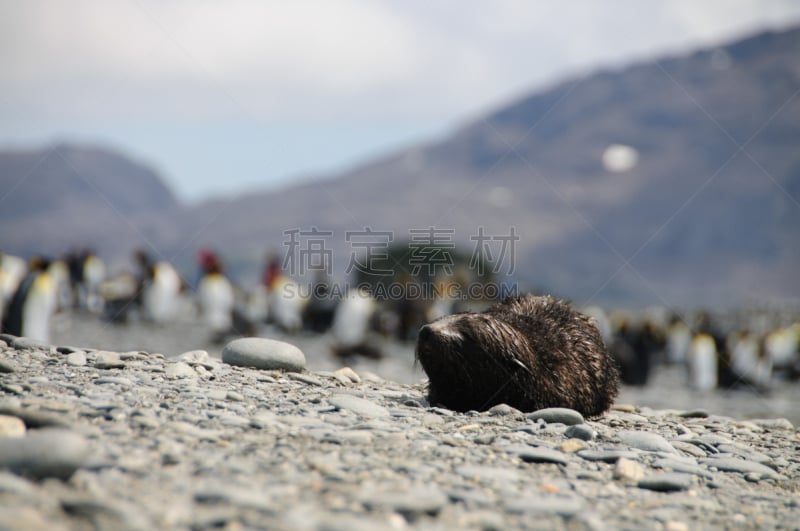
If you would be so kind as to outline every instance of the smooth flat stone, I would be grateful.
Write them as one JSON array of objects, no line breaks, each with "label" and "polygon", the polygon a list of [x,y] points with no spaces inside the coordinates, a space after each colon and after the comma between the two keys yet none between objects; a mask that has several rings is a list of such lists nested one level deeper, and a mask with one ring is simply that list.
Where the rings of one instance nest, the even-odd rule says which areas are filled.
[{"label": "smooth flat stone", "polygon": [[647,476],[638,481],[637,486],[643,489],[652,490],[662,492],[669,492],[685,490],[689,489],[693,483],[692,476],[688,474],[674,473],[664,473]]},{"label": "smooth flat stone", "polygon": [[127,378],[123,377],[98,377],[92,382],[99,385],[102,384],[113,384],[120,385],[126,387],[130,387],[134,385],[133,381]]},{"label": "smooth flat stone", "polygon": [[750,419],[749,423],[750,422],[762,428],[772,430],[794,430],[794,425],[788,420],[784,418],[777,418],[775,419]]},{"label": "smooth flat stone", "polygon": [[37,350],[50,351],[51,345],[45,342],[38,340],[30,338],[24,337],[20,337],[14,339],[11,343],[11,348],[19,350]]},{"label": "smooth flat stone", "polygon": [[242,338],[229,342],[222,351],[222,362],[232,365],[268,370],[281,370],[299,372],[306,368],[306,360],[304,354],[298,347],[285,342],[262,338]]},{"label": "smooth flat stone", "polygon": [[719,458],[709,458],[701,459],[701,463],[714,467],[722,471],[744,473],[757,473],[769,477],[775,478],[780,476],[775,470],[763,464],[752,461],[730,457],[721,457]]},{"label": "smooth flat stone", "polygon": [[419,485],[400,490],[390,490],[378,492],[366,492],[358,499],[367,509],[372,510],[380,509],[393,511],[412,519],[424,515],[436,516],[447,503],[448,499],[444,492],[437,487]]},{"label": "smooth flat stone", "polygon": [[617,434],[617,438],[625,445],[642,450],[653,452],[658,452],[677,453],[674,447],[660,435],[654,433],[637,431],[622,431]]},{"label": "smooth flat stone", "polygon": [[584,423],[584,419],[580,412],[567,408],[545,408],[528,414],[525,416],[529,419],[534,421],[541,419],[548,423],[561,423],[570,426]]},{"label": "smooth flat stone", "polygon": [[707,470],[698,465],[674,459],[666,458],[656,460],[652,463],[652,467],[659,468],[676,472],[686,473],[708,478],[713,478],[712,474]]},{"label": "smooth flat stone", "polygon": [[29,432],[25,437],[17,438],[0,438],[0,468],[7,468],[18,474],[39,479],[50,477],[62,479],[67,479],[79,468],[83,465],[90,452],[87,442],[81,435],[70,431],[58,429],[43,429]]},{"label": "smooth flat stone", "polygon": [[505,500],[505,506],[508,511],[512,513],[546,513],[555,514],[566,517],[575,516],[584,509],[584,504],[581,498],[576,497],[554,496],[526,496],[524,497],[517,497]]},{"label": "smooth flat stone", "polygon": [[374,403],[368,400],[350,395],[334,395],[328,398],[328,402],[339,409],[347,409],[362,416],[376,418],[390,417],[390,411],[382,406]]},{"label": "smooth flat stone", "polygon": [[523,461],[533,463],[553,463],[565,465],[567,464],[567,457],[561,452],[547,448],[536,448],[532,447],[519,453],[519,456]]},{"label": "smooth flat stone", "polygon": [[120,358],[120,354],[116,352],[104,351],[98,351],[96,355],[94,366],[99,369],[113,369],[124,368],[127,364]]},{"label": "smooth flat stone", "polygon": [[578,456],[589,461],[599,461],[609,463],[615,463],[619,458],[637,459],[639,455],[635,452],[627,450],[583,450],[576,453]]},{"label": "smooth flat stone", "polygon": [[479,465],[464,465],[456,468],[455,472],[468,480],[478,480],[496,482],[501,484],[512,483],[516,483],[522,479],[521,473],[516,469]]}]

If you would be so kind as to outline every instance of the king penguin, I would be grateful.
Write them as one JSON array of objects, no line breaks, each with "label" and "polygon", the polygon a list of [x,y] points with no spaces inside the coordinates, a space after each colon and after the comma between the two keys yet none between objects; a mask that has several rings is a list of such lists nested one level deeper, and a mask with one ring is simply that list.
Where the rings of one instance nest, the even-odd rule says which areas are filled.
[{"label": "king penguin", "polygon": [[292,334],[299,332],[302,327],[302,315],[308,299],[301,291],[299,285],[287,276],[279,275],[274,279],[269,287],[269,305],[268,316],[275,324],[285,332]]},{"label": "king penguin", "polygon": [[172,265],[165,261],[157,261],[151,268],[149,281],[145,285],[142,295],[142,303],[145,317],[155,323],[162,324],[174,318],[178,309],[178,302],[181,286],[181,279],[177,272]]},{"label": "king penguin", "polygon": [[360,355],[371,358],[382,358],[381,350],[369,341],[370,337],[371,325],[377,309],[377,302],[371,294],[364,289],[359,288],[350,291],[338,305],[335,311],[331,331],[333,342],[332,351],[337,357],[345,358],[355,355]]},{"label": "king penguin", "polygon": [[705,391],[712,390],[716,388],[718,384],[718,354],[716,344],[714,339],[710,334],[704,333],[698,333],[692,340],[689,347],[687,355],[687,361],[690,386],[696,390]]},{"label": "king penguin", "polygon": [[11,335],[27,337],[49,343],[50,335],[50,319],[56,308],[57,300],[57,289],[55,281],[47,271],[50,265],[49,260],[37,257],[30,261],[28,274],[24,277],[10,301],[3,323],[3,330]]},{"label": "king penguin", "polygon": [[211,255],[201,262],[202,275],[197,288],[197,298],[200,310],[211,333],[211,342],[218,343],[223,341],[226,335],[231,332],[233,323],[233,313],[235,300],[233,287],[231,283],[222,272],[222,266],[216,255]]}]

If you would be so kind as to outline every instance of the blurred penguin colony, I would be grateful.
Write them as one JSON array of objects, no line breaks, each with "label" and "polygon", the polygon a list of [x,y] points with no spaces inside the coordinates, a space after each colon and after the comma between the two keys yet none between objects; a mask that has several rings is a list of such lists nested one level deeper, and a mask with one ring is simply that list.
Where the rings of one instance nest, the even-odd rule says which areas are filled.
[{"label": "blurred penguin colony", "polygon": [[[167,261],[156,260],[143,250],[133,251],[130,271],[110,276],[103,261],[89,250],[71,252],[56,261],[37,256],[28,260],[0,252],[0,321],[3,333],[49,342],[50,318],[57,312],[75,312],[121,326],[134,321],[164,327],[181,315],[203,320],[211,343],[220,344],[239,336],[279,334],[314,334],[327,336],[332,355],[344,358],[355,356],[381,358],[387,341],[414,342],[419,327],[441,316],[462,311],[481,311],[504,293],[470,299],[460,295],[466,291],[452,288],[469,280],[452,271],[431,280],[434,289],[416,297],[379,296],[368,284],[340,287],[319,270],[311,286],[302,286],[284,271],[279,255],[267,255],[261,280],[248,288],[236,284],[227,276],[222,258],[211,249],[200,249],[197,254],[197,277],[190,283]],[[800,380],[800,317],[775,308],[752,308],[715,314],[699,311],[678,314],[661,307],[634,312],[590,306],[581,309],[594,319],[609,350],[620,367],[623,384],[645,387],[653,369],[660,364],[685,366],[686,386],[699,390],[740,387],[766,392],[778,380]],[[403,282],[416,281],[405,275]]]}]

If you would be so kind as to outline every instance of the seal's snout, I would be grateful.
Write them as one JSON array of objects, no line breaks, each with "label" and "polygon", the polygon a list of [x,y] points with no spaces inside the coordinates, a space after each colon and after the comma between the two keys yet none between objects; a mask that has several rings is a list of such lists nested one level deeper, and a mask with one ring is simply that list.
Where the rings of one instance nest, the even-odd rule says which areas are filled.
[{"label": "seal's snout", "polygon": [[441,318],[423,326],[419,331],[418,338],[418,343],[423,344],[431,342],[448,342],[446,343],[458,342],[463,339],[462,335],[456,326],[458,314]]},{"label": "seal's snout", "polygon": [[418,341],[423,342],[427,342],[431,340],[435,333],[430,325],[425,325],[420,328],[418,335]]}]

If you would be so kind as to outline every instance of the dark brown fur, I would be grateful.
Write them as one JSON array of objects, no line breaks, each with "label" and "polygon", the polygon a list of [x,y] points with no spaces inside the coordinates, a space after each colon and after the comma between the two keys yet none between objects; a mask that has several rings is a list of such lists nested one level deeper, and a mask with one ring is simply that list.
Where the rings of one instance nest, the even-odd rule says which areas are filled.
[{"label": "dark brown fur", "polygon": [[438,319],[420,330],[415,354],[429,378],[429,402],[459,411],[484,410],[503,402],[525,412],[548,407],[565,407],[574,409],[586,416],[598,416],[611,406],[618,390],[618,372],[592,319],[572,309],[567,303],[548,296],[523,295],[518,297],[510,297],[481,313],[460,313]]}]

